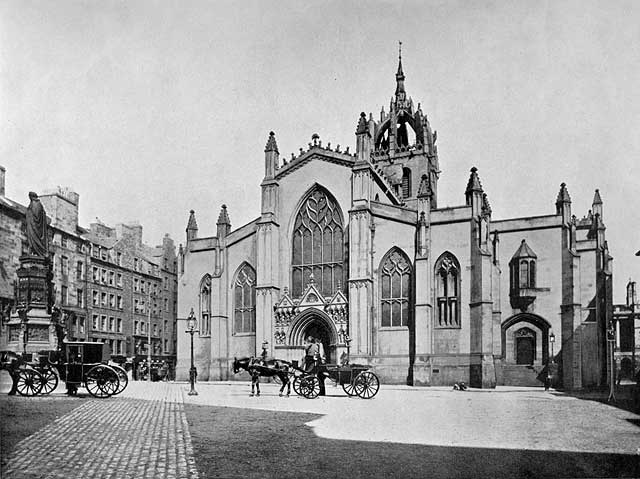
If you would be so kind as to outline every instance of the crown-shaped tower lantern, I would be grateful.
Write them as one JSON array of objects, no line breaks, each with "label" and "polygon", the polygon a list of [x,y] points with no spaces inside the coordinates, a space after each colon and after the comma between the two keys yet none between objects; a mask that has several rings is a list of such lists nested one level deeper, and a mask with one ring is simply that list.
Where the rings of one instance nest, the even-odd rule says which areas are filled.
[{"label": "crown-shaped tower lantern", "polygon": [[356,134],[360,136],[367,132],[371,143],[365,145],[362,141],[358,142],[358,149],[367,148],[370,152],[370,160],[376,167],[380,168],[393,187],[397,196],[404,202],[410,204],[416,201],[419,186],[423,175],[428,175],[431,192],[431,208],[437,207],[437,181],[440,173],[436,143],[437,132],[432,130],[426,115],[419,104],[415,108],[413,100],[407,93],[405,87],[405,77],[402,61],[402,42],[399,42],[399,51],[395,93],[390,102],[388,113],[383,106],[380,115],[380,119],[376,122],[370,114],[368,121],[363,115],[359,120]]}]

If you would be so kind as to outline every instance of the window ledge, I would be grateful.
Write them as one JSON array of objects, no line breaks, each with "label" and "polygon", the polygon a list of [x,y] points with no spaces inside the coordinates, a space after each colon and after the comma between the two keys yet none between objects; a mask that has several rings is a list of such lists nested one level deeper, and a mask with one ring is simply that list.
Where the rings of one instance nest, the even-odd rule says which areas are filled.
[{"label": "window ledge", "polygon": [[404,331],[404,330],[408,331],[408,326],[381,326],[380,329],[382,331]]}]

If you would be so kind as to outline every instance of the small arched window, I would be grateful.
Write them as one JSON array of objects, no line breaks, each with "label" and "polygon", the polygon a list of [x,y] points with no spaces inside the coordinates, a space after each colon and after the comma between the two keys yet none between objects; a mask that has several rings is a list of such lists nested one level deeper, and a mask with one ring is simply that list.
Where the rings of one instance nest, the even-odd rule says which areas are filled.
[{"label": "small arched window", "polygon": [[403,168],[402,187],[402,197],[405,199],[410,198],[412,194],[411,175],[411,170],[408,168]]},{"label": "small arched window", "polygon": [[381,298],[380,296],[381,305],[380,309],[381,313],[381,327],[391,327],[408,326],[411,312],[410,305],[410,301],[412,274],[412,269],[410,261],[404,253],[397,248],[393,248],[383,259],[380,268]]},{"label": "small arched window", "polygon": [[238,270],[234,284],[234,312],[233,333],[255,333],[256,329],[255,312],[255,299],[256,293],[255,289],[256,279],[256,274],[254,269],[245,262]]},{"label": "small arched window", "polygon": [[210,336],[210,326],[211,292],[211,278],[209,275],[205,275],[201,281],[200,286],[200,321],[199,332],[200,336]]},{"label": "small arched window", "polygon": [[511,280],[510,289],[512,293],[516,293],[521,289],[531,289],[536,287],[536,266],[537,256],[527,244],[523,238],[520,246],[510,261],[510,273]]},{"label": "small arched window", "polygon": [[450,253],[446,251],[436,262],[435,269],[438,313],[436,327],[441,328],[460,328],[461,324],[460,317],[460,268],[458,260]]}]

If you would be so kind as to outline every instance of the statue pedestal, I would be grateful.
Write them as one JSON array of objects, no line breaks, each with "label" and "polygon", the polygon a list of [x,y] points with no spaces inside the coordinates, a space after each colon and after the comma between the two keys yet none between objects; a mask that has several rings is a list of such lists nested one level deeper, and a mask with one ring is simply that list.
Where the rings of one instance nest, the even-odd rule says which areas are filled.
[{"label": "statue pedestal", "polygon": [[24,255],[20,257],[20,266],[17,271],[18,281],[16,310],[11,316],[8,325],[8,349],[17,352],[23,352],[32,353],[40,350],[57,349],[57,338],[55,326],[52,322],[51,307],[53,296],[51,263],[48,258],[32,255]]},{"label": "statue pedestal", "polygon": [[20,309],[42,308],[50,312],[50,306],[52,303],[52,282],[53,276],[49,259],[42,257],[31,255],[24,255],[19,258],[20,266],[16,272],[18,277],[17,294],[17,303],[16,307]]},{"label": "statue pedestal", "polygon": [[55,326],[51,320],[51,315],[45,309],[39,308],[34,308],[26,311],[22,310],[18,313],[12,314],[10,320],[7,325],[9,334],[7,346],[9,350],[19,353],[34,353],[41,350],[53,350],[57,349],[57,337],[55,331]]}]

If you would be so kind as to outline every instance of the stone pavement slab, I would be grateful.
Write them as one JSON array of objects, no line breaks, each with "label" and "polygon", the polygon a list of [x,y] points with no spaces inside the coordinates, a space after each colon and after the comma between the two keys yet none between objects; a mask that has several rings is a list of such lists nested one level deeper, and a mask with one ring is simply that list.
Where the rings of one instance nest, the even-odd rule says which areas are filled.
[{"label": "stone pavement slab", "polygon": [[602,403],[581,400],[554,391],[546,392],[540,388],[498,388],[494,390],[455,391],[450,388],[412,388],[404,386],[382,386],[377,396],[369,400],[348,397],[340,387],[334,388],[327,382],[327,396],[314,399],[306,399],[296,396],[282,398],[278,396],[279,385],[262,383],[262,396],[249,398],[249,386],[245,383],[198,383],[199,396],[185,396],[185,402],[196,404],[322,414],[321,418],[309,423],[317,435],[323,438],[445,446],[567,451],[600,453],[605,452],[635,454],[640,453],[640,416]]},{"label": "stone pavement slab", "polygon": [[139,390],[138,394],[117,396],[105,399],[81,398],[85,403],[19,443],[9,458],[3,477],[7,479],[27,477],[66,478],[111,478],[116,479],[137,478],[198,478],[182,397],[183,388],[178,385],[133,383],[132,390]]}]

